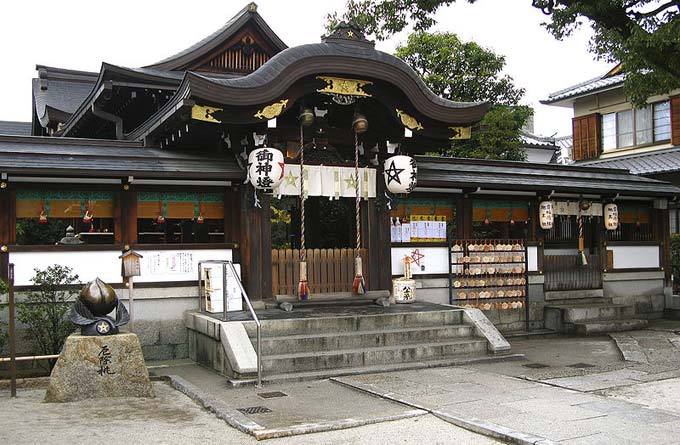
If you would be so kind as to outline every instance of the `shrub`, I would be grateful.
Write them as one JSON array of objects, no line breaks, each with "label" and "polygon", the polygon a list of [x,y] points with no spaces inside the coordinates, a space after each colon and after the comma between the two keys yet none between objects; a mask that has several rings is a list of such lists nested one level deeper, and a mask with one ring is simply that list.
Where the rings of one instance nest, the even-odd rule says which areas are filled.
[{"label": "shrub", "polygon": [[[35,290],[29,292],[25,302],[17,304],[17,319],[27,327],[26,337],[33,345],[35,351],[46,355],[59,354],[67,337],[74,331],[74,326],[66,317],[70,304],[78,293],[73,285],[81,284],[71,268],[54,264],[42,270],[35,268],[35,274],[32,280]],[[55,361],[50,361],[52,367]]]}]

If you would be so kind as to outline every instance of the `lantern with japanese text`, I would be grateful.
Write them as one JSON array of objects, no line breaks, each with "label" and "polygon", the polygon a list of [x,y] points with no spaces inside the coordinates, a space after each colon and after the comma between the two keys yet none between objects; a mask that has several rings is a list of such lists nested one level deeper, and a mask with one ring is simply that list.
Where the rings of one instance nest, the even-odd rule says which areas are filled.
[{"label": "lantern with japanese text", "polygon": [[541,229],[548,230],[552,229],[554,222],[554,214],[553,203],[550,201],[542,201],[539,205],[539,217],[540,225]]},{"label": "lantern with japanese text", "polygon": [[617,230],[619,223],[619,219],[618,208],[616,204],[611,203],[604,205],[604,225],[607,230]]},{"label": "lantern with japanese text", "polygon": [[386,186],[389,192],[397,194],[413,192],[417,182],[417,167],[415,159],[411,157],[403,155],[398,155],[388,158],[384,163],[384,177]]},{"label": "lantern with japanese text", "polygon": [[248,159],[249,169],[248,173],[251,184],[257,189],[271,189],[279,185],[284,175],[284,158],[282,152],[273,148],[265,147],[253,150],[250,154]]}]

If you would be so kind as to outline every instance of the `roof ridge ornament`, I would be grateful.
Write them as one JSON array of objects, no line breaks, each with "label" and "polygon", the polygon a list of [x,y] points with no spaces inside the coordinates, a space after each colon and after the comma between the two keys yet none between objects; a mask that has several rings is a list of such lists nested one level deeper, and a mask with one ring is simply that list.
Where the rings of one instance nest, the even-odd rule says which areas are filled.
[{"label": "roof ridge ornament", "polygon": [[331,30],[329,34],[322,37],[322,42],[327,43],[359,43],[367,46],[374,47],[375,42],[366,39],[363,30],[353,22],[349,22],[341,21]]}]

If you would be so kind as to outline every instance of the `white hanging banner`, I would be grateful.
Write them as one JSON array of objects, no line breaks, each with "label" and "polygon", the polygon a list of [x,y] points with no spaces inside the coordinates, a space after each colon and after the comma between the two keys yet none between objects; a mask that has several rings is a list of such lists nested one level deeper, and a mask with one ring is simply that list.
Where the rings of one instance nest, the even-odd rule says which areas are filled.
[{"label": "white hanging banner", "polygon": [[[579,215],[579,201],[553,201],[554,215]],[[589,208],[581,211],[581,214],[585,216],[602,216],[602,212],[603,208],[601,203],[592,202]]]},{"label": "white hanging banner", "polygon": [[[323,196],[332,199],[338,199],[342,197],[355,198],[355,173],[353,167],[348,167],[305,165],[305,179],[304,183],[306,196]],[[300,164],[286,164],[284,176],[278,187],[273,189],[273,196],[300,196]],[[372,168],[359,168],[360,196],[365,199],[376,197],[376,170]]]}]

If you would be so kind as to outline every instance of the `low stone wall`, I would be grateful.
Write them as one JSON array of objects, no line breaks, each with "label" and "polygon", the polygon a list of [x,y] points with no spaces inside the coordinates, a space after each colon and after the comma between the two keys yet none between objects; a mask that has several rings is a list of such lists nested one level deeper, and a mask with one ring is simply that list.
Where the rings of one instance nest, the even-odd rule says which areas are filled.
[{"label": "low stone wall", "polygon": [[[189,356],[187,338],[187,332],[184,321],[184,313],[188,310],[196,309],[198,305],[196,287],[136,288],[134,296],[134,314],[135,320],[131,330],[138,335],[141,344],[145,360],[149,361],[187,358]],[[30,342],[26,337],[25,325],[17,324],[17,351],[19,355],[26,355],[35,353]],[[128,306],[128,299],[126,290],[116,289],[118,296]],[[3,309],[0,313],[0,320],[5,327],[7,322],[7,310]],[[25,295],[17,292],[16,297],[18,303],[25,301]],[[6,296],[0,296],[0,304],[6,303]],[[127,331],[130,326],[124,326],[122,330]],[[7,351],[1,351],[0,355],[6,355]]]},{"label": "low stone wall", "polygon": [[603,274],[603,288],[604,296],[612,299],[613,303],[618,304],[630,305],[636,307],[636,313],[639,318],[655,319],[663,317],[663,312],[666,306],[664,275],[664,271],[642,271],[638,272],[608,272]]}]

